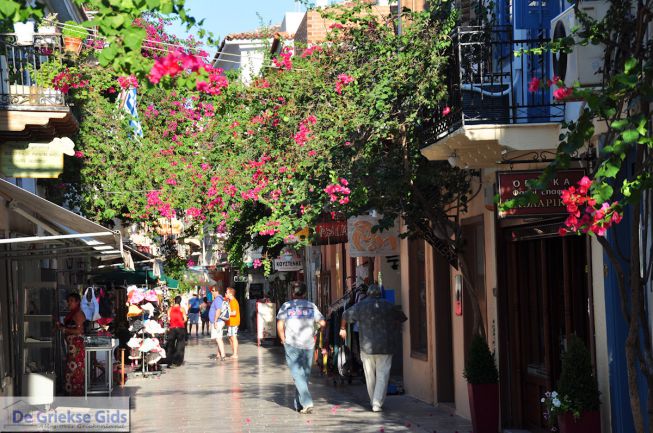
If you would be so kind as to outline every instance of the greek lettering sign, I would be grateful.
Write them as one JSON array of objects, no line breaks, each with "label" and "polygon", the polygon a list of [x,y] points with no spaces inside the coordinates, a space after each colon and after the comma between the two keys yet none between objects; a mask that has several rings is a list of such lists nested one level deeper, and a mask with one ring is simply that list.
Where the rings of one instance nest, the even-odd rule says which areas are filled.
[{"label": "greek lettering sign", "polygon": [[317,243],[320,245],[343,243],[347,243],[347,222],[343,220],[341,221],[335,221],[319,223],[316,226],[315,231],[317,239]]},{"label": "greek lettering sign", "polygon": [[282,272],[298,271],[303,269],[303,265],[301,257],[293,256],[290,258],[281,256],[281,257],[276,259],[275,258],[273,262],[275,270]]},{"label": "greek lettering sign", "polygon": [[[550,182],[545,189],[535,191],[538,197],[538,201],[524,206],[514,208],[507,211],[499,211],[499,218],[534,216],[561,215],[566,214],[566,208],[562,202],[561,195],[562,191],[576,184],[585,174],[585,169],[570,169],[566,170],[560,170]],[[527,171],[519,171],[497,172],[497,183],[499,187],[499,203],[501,204],[507,201],[527,192],[528,190],[527,182],[538,178],[543,172],[540,170],[531,170]]]}]

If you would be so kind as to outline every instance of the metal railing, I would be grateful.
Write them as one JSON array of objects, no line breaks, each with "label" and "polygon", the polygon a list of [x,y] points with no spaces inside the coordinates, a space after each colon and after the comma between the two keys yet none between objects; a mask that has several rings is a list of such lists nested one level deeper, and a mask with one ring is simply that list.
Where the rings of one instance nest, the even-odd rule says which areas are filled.
[{"label": "metal railing", "polygon": [[38,83],[35,77],[35,72],[39,70],[43,64],[49,61],[59,61],[54,58],[53,54],[62,50],[61,38],[60,34],[44,34],[34,33],[32,44],[18,43],[14,34],[0,34],[0,109],[7,109],[28,110],[32,109],[45,110],[57,110],[67,105],[65,95],[48,84],[44,83]]},{"label": "metal railing", "polygon": [[549,65],[550,59],[546,50],[542,54],[525,51],[543,46],[546,41],[542,39],[521,40],[513,38],[512,28],[459,27],[454,35],[448,79],[448,105],[451,111],[446,115],[441,115],[435,126],[437,138],[440,139],[466,125],[491,124],[517,124],[559,122],[564,121],[565,105],[551,99],[551,90],[545,85],[532,92],[528,91],[531,78],[537,78],[544,82],[549,78]]}]

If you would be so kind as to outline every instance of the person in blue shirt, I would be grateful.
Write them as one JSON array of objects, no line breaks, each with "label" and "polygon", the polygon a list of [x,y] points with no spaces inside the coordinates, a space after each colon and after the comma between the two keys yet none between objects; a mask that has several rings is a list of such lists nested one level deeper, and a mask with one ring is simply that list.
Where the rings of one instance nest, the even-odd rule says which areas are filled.
[{"label": "person in blue shirt", "polygon": [[198,338],[199,328],[200,313],[200,309],[201,301],[198,296],[197,293],[193,293],[192,298],[188,302],[188,336],[192,336],[192,328],[195,324],[196,334],[196,338]]},{"label": "person in blue shirt", "polygon": [[211,308],[209,310],[209,326],[211,334],[211,339],[216,340],[217,346],[217,350],[216,359],[220,361],[225,361],[225,352],[223,338],[223,331],[226,321],[228,318],[228,302],[223,305],[224,299],[218,287],[212,287],[213,300],[211,304]]}]

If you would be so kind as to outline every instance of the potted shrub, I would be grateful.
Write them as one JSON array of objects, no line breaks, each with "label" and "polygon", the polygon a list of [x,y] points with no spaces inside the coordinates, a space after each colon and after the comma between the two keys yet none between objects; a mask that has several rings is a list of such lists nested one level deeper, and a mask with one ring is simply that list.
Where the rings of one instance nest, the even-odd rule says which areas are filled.
[{"label": "potted shrub", "polygon": [[77,53],[81,51],[83,41],[88,37],[88,30],[79,24],[73,21],[65,22],[62,30],[62,34],[64,45],[65,51]]},{"label": "potted shrub", "polygon": [[38,29],[38,34],[55,34],[57,29],[56,25],[58,21],[57,18],[57,13],[51,13],[41,20]]},{"label": "potted shrub", "polygon": [[468,383],[468,392],[473,428],[473,433],[496,433],[499,429],[499,415],[500,411],[499,398],[498,369],[497,371],[494,357],[483,337],[477,335],[472,339],[465,363],[464,376]]},{"label": "potted shrub", "polygon": [[562,358],[561,376],[558,382],[557,391],[547,392],[541,401],[545,404],[546,416],[551,426],[557,423],[561,433],[600,433],[600,395],[596,379],[592,372],[591,355],[581,339],[573,335],[568,342],[567,349]]}]

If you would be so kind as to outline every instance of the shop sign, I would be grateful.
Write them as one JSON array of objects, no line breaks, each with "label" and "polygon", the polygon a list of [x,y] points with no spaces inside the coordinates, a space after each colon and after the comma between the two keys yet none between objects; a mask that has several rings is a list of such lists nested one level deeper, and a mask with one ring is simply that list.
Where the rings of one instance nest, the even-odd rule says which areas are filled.
[{"label": "shop sign", "polygon": [[295,256],[286,257],[282,256],[273,260],[275,270],[281,272],[285,272],[298,271],[303,269],[303,261],[301,257]]},{"label": "shop sign", "polygon": [[256,307],[257,327],[256,325],[258,343],[260,344],[260,340],[265,339],[276,338],[277,333],[276,326],[276,304],[269,302],[257,302]]},{"label": "shop sign", "polygon": [[[538,197],[536,202],[508,210],[504,212],[499,211],[499,218],[559,215],[566,214],[566,208],[562,202],[561,195],[563,190],[576,185],[585,174],[585,169],[569,169],[567,170],[559,170],[556,175],[550,182],[545,189],[535,191]],[[527,181],[539,178],[542,174],[543,170],[531,170],[527,171],[497,172],[497,183],[499,187],[499,203],[501,204],[528,191]]]},{"label": "shop sign", "polygon": [[347,243],[347,221],[341,221],[337,221],[323,222],[316,225],[315,231],[317,239],[317,243],[321,245],[341,243]]},{"label": "shop sign", "polygon": [[27,144],[13,143],[8,143],[0,146],[0,174],[5,177],[26,178],[57,178],[63,171],[63,153],[60,148],[53,146],[49,143],[31,143]]},{"label": "shop sign", "polygon": [[390,229],[382,231],[374,231],[373,228],[377,226],[381,217],[364,216],[353,217],[348,219],[347,224],[348,239],[350,252],[350,257],[370,257],[393,256],[400,254],[399,247],[399,229],[397,221]]}]

